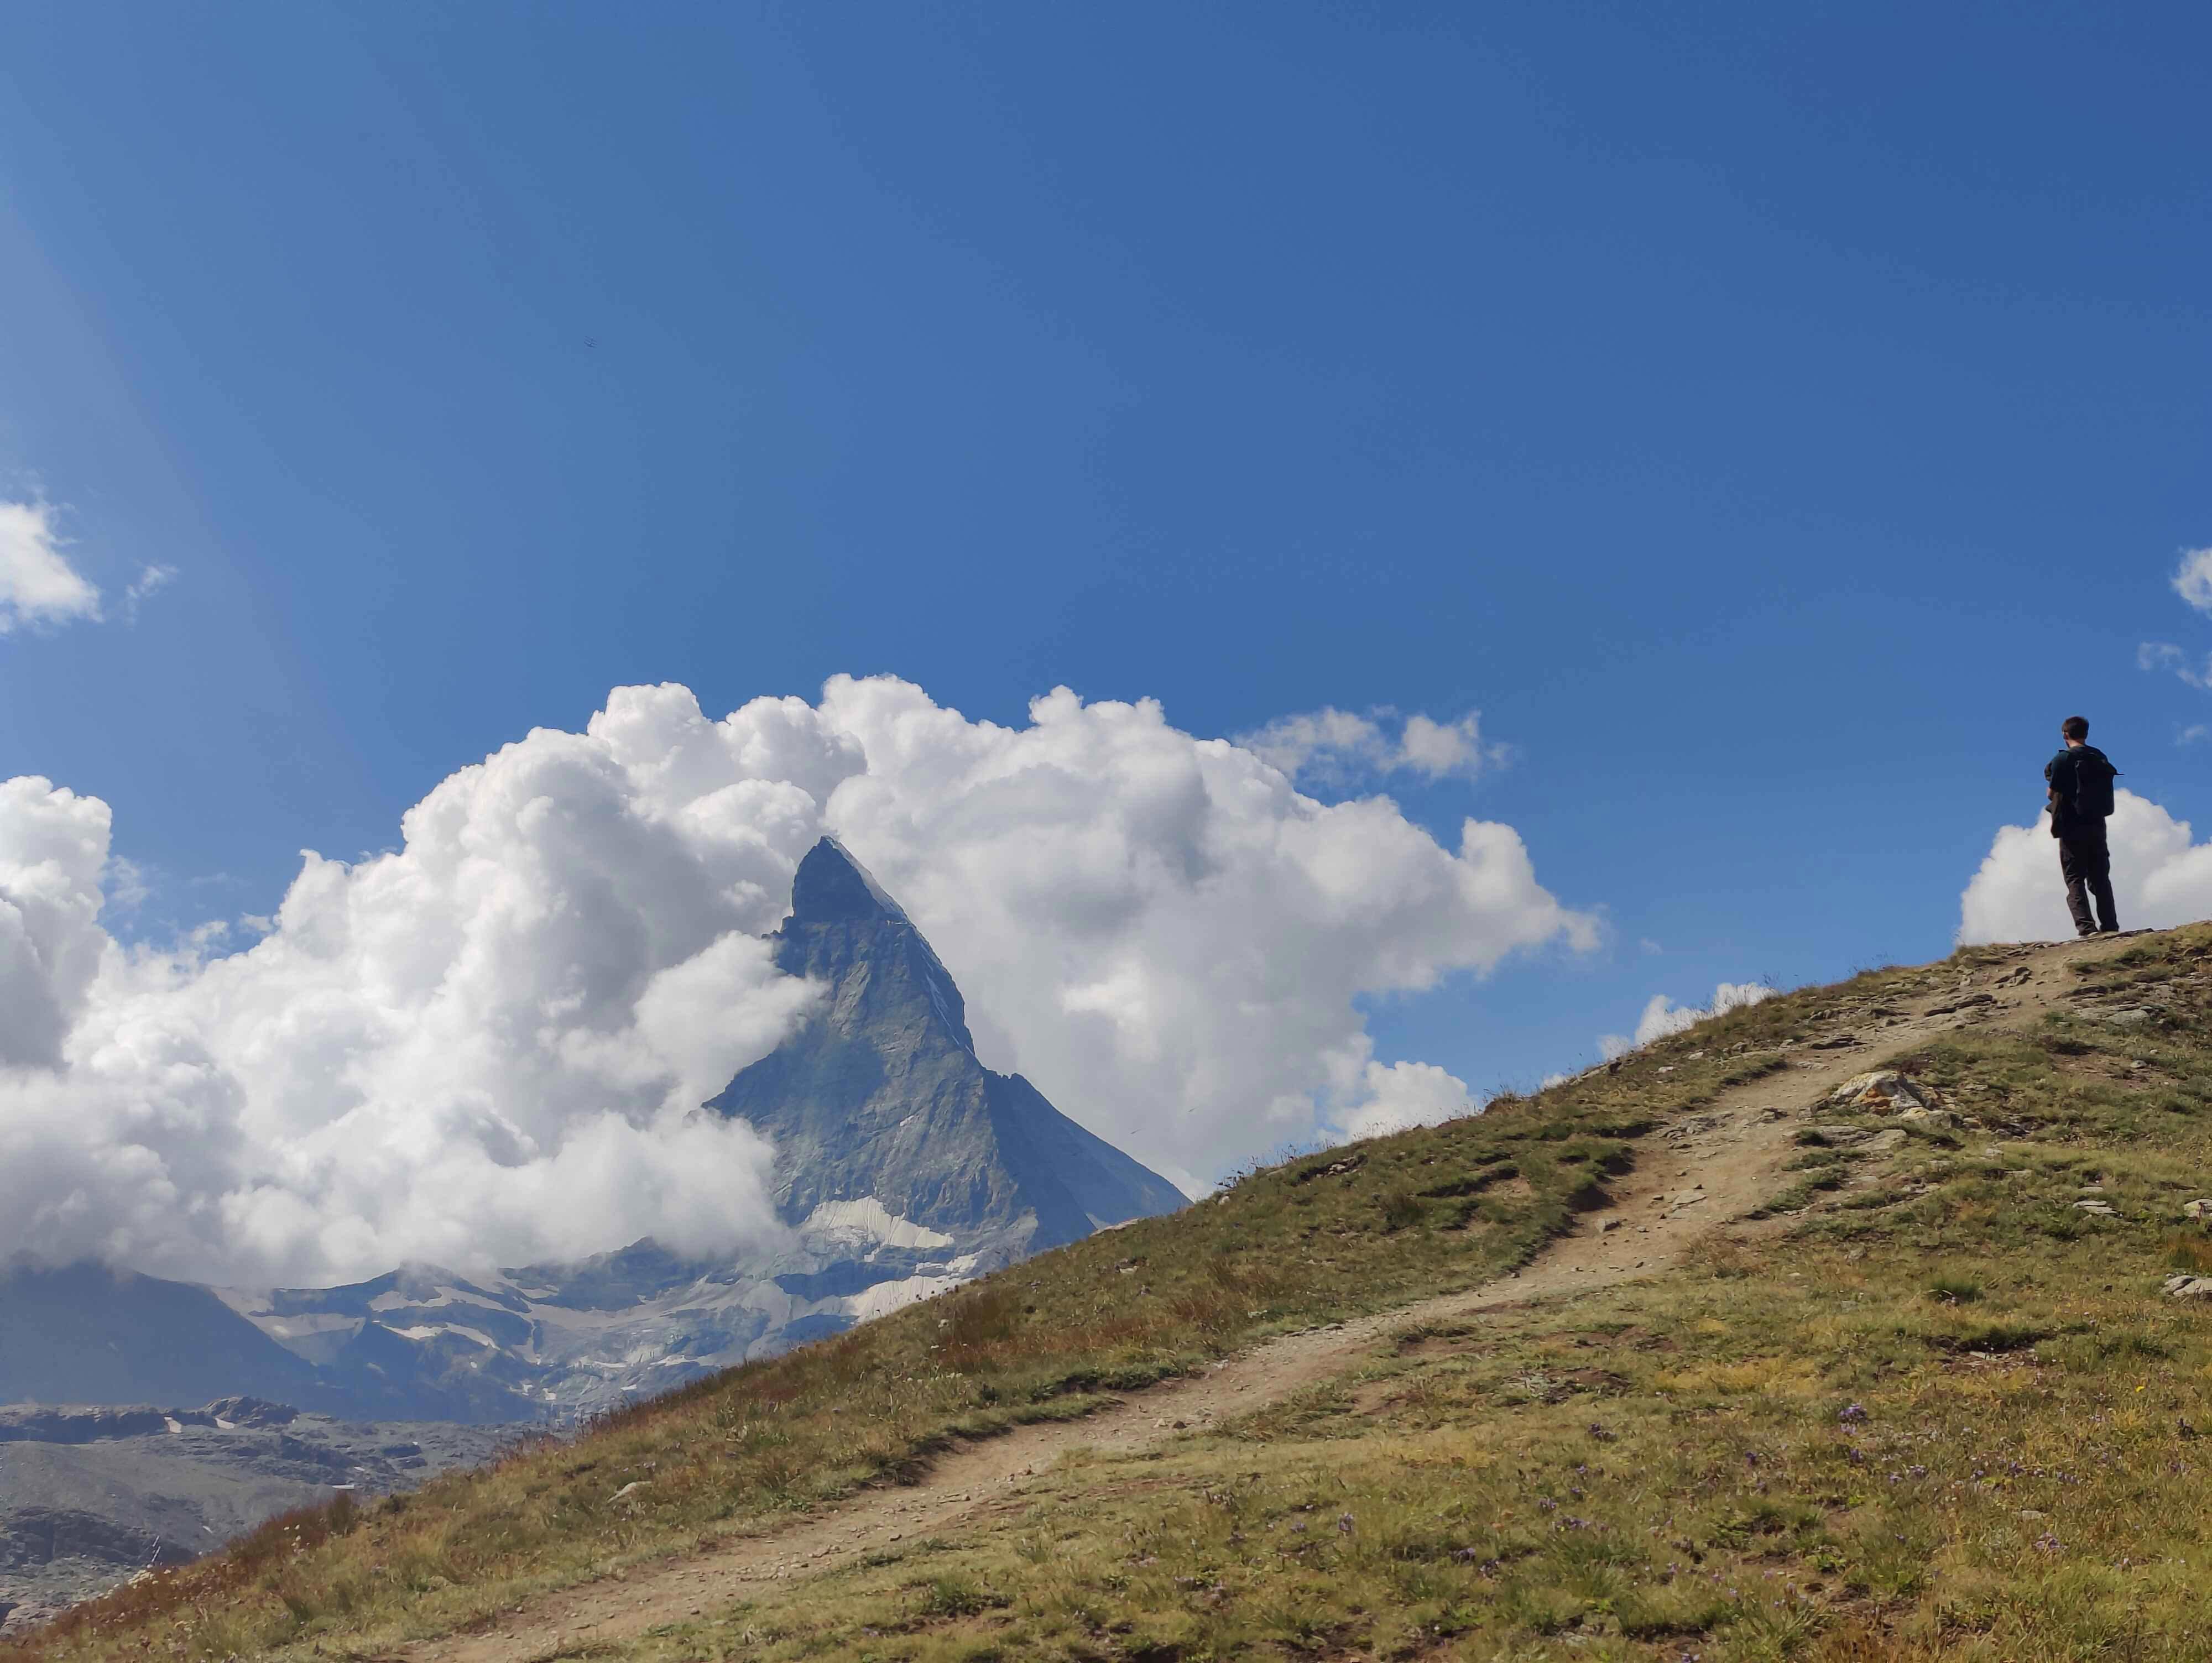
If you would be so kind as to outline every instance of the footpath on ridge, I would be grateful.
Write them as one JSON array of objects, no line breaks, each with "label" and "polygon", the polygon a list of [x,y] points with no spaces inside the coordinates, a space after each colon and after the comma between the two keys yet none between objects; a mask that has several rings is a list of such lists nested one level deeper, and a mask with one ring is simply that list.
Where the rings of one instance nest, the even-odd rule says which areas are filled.
[{"label": "footpath on ridge", "polygon": [[1656,1274],[1675,1265],[1696,1240],[1719,1224],[1741,1223],[1780,1189],[1808,1100],[1957,1028],[2022,1028],[2039,1019],[2073,983],[2072,966],[2112,951],[2118,937],[2004,950],[2000,967],[1963,974],[1955,987],[1913,998],[1838,1004],[1827,1028],[1790,1052],[1786,1070],[1731,1089],[1635,1141],[1635,1162],[1609,1206],[1586,1212],[1528,1267],[1474,1288],[1331,1326],[1289,1334],[1221,1362],[1204,1374],[1161,1383],[1078,1421],[1029,1424],[941,1455],[913,1484],[872,1489],[762,1534],[726,1539],[689,1555],[641,1565],[526,1603],[489,1626],[413,1643],[393,1654],[411,1663],[526,1663],[615,1642],[756,1595],[763,1585],[808,1578],[910,1539],[984,1524],[1018,1508],[1027,1482],[1071,1450],[1128,1455],[1272,1405],[1349,1370],[1408,1326],[1461,1321]]}]

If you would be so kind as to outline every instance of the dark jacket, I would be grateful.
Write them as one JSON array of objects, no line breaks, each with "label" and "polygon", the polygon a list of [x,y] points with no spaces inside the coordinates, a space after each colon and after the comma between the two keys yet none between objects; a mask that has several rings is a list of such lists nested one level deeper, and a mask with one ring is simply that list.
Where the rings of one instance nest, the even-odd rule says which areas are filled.
[{"label": "dark jacket", "polygon": [[2050,788],[2052,836],[2069,841],[2100,842],[2106,838],[2106,822],[2102,813],[2084,812],[2079,806],[2086,788],[2094,802],[2110,802],[2111,780],[2118,773],[2104,753],[2094,746],[2085,744],[2064,748],[2045,766],[2045,775]]}]

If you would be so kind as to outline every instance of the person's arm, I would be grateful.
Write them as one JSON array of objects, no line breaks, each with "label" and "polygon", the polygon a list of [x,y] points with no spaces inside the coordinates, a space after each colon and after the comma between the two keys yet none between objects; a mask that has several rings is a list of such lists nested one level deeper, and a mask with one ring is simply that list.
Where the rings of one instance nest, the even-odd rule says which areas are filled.
[{"label": "person's arm", "polygon": [[2070,791],[2070,771],[2066,765],[2071,761],[2069,754],[2055,757],[2046,763],[2045,773],[2047,784],[2046,812],[2051,817],[2053,836],[2057,835],[2064,810],[2063,807]]}]

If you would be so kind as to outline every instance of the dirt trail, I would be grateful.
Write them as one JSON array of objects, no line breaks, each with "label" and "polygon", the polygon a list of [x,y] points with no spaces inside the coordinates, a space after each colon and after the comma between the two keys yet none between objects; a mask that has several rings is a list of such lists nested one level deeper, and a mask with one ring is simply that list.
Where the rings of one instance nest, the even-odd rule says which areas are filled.
[{"label": "dirt trail", "polygon": [[[1076,1448],[1126,1455],[1265,1406],[1355,1368],[1399,1330],[1420,1322],[1459,1320],[1617,1284],[1669,1268],[1705,1231],[1750,1212],[1778,1190],[1806,1102],[1829,1087],[1958,1027],[2018,1027],[2035,1019],[2075,982],[2068,967],[2112,950],[2112,941],[2013,949],[2006,961],[1954,987],[1848,1013],[1808,1044],[1788,1049],[1789,1070],[1726,1091],[1705,1108],[1662,1126],[1637,1143],[1635,1168],[1618,1183],[1613,1206],[1585,1214],[1528,1268],[1475,1288],[1339,1325],[1286,1335],[1218,1363],[1203,1375],[1159,1384],[1079,1421],[1034,1425],[953,1450],[912,1486],[869,1490],[763,1535],[724,1540],[684,1557],[653,1563],[550,1595],[481,1630],[416,1642],[397,1654],[412,1663],[528,1663],[605,1644],[752,1597],[763,1584],[805,1577],[900,1542],[944,1533],[1022,1490],[1024,1482]],[[1826,1046],[1845,1034],[1857,1043]]]}]

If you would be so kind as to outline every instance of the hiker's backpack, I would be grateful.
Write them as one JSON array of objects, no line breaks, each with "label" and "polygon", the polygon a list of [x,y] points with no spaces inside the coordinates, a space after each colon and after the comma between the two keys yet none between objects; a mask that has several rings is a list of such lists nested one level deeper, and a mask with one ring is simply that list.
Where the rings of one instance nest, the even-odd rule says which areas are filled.
[{"label": "hiker's backpack", "polygon": [[2084,819],[2109,817],[2115,810],[2113,780],[2118,772],[2101,752],[2089,751],[2075,757],[2072,807],[2075,815]]}]

